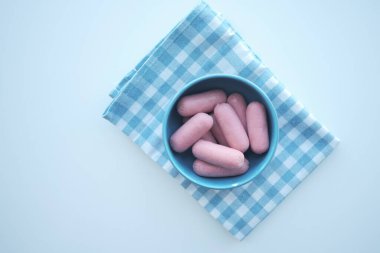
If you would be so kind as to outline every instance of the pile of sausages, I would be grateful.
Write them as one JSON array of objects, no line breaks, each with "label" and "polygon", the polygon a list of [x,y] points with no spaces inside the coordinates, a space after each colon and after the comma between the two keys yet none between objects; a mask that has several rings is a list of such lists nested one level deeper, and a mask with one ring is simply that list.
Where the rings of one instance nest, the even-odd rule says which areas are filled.
[{"label": "pile of sausages", "polygon": [[247,105],[246,101],[242,95],[238,93],[233,93],[227,97],[226,93],[218,89],[208,91],[182,97],[177,104],[177,111],[183,118],[184,124],[170,137],[170,145],[174,151],[181,153],[192,147],[192,152],[196,159],[193,164],[193,171],[200,176],[209,177],[226,177],[244,174],[249,169],[249,161],[245,159],[244,154],[248,149],[257,154],[263,154],[269,149],[269,139],[265,107],[260,102],[252,102]]}]

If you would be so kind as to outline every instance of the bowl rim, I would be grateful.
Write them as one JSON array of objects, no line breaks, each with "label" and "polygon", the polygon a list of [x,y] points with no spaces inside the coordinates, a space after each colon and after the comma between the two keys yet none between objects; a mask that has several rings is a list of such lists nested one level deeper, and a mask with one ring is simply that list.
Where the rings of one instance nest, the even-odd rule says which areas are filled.
[{"label": "bowl rim", "polygon": [[[203,187],[219,190],[230,189],[238,187],[248,183],[261,173],[268,165],[272,159],[274,155],[277,148],[279,135],[278,120],[277,112],[269,98],[263,90],[255,84],[249,80],[239,76],[230,74],[209,74],[194,79],[186,84],[182,87],[180,89],[168,103],[165,108],[165,113],[163,118],[162,133],[162,140],[164,144],[165,150],[168,156],[170,161],[175,169],[183,176],[191,182]],[[271,144],[269,149],[267,153],[262,166],[258,169],[256,173],[249,177],[241,179],[240,181],[231,185],[214,185],[201,183],[196,181],[188,176],[186,172],[182,171],[181,167],[172,153],[169,142],[166,129],[170,113],[178,100],[187,90],[195,84],[212,78],[227,78],[236,80],[247,84],[257,91],[264,100],[265,100],[266,106],[270,112],[272,121],[272,127],[274,130],[271,137]]]}]

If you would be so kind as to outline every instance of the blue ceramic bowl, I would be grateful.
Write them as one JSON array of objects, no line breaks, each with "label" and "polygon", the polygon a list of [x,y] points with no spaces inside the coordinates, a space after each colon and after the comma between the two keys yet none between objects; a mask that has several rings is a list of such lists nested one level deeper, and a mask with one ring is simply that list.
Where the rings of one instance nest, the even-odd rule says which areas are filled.
[{"label": "blue ceramic bowl", "polygon": [[[166,151],[170,160],[176,169],[187,179],[194,183],[208,188],[217,189],[227,189],[236,187],[247,183],[254,179],[257,175],[261,173],[271,160],[275,152],[278,140],[278,125],[276,112],[271,102],[264,92],[257,86],[251,82],[243,78],[237,76],[221,74],[205,76],[194,80],[181,89],[169,103],[163,122],[163,140]],[[182,124],[182,118],[178,113],[176,109],[177,103],[181,97],[192,94],[207,91],[213,89],[223,89],[228,95],[235,92],[239,93],[244,96],[246,102],[257,101],[261,102],[266,108],[268,124],[269,128],[270,146],[268,151],[261,155],[254,154],[250,149],[245,152],[245,156],[249,161],[250,166],[248,170],[245,174],[239,176],[218,178],[212,178],[199,176],[193,172],[192,165],[195,159],[190,149],[182,153],[178,153],[172,150],[169,143],[170,137]]]}]

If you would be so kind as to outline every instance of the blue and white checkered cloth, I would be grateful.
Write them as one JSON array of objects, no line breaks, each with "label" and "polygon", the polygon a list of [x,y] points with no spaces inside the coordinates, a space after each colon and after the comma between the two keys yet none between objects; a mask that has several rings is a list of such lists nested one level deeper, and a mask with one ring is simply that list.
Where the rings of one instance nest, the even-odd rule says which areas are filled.
[{"label": "blue and white checkered cloth", "polygon": [[[112,102],[105,112],[103,117],[117,126],[152,159],[177,180],[187,192],[234,236],[240,241],[252,230],[333,151],[339,141],[308,112],[301,103],[292,96],[240,36],[222,16],[214,11],[205,3],[201,3],[162,40],[120,83],[116,89],[111,92]],[[170,100],[183,85],[196,78],[210,73],[225,73],[239,75],[252,81],[264,90],[275,106],[279,119],[279,143],[274,157],[269,166],[249,184],[230,190],[214,190],[201,187],[191,183],[178,173],[169,161],[162,142],[162,121],[166,106]]]}]

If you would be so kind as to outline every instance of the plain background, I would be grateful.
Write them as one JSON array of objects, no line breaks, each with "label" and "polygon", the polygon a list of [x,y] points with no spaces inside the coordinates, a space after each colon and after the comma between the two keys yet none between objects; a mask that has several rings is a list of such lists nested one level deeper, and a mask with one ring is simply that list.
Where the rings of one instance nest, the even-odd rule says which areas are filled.
[{"label": "plain background", "polygon": [[0,1],[0,253],[23,252],[179,252],[380,252],[380,194],[379,117],[380,2],[375,0],[339,1],[322,0],[306,1],[297,0],[283,1],[208,1],[211,6],[224,14],[264,61],[296,97],[341,140],[337,150],[263,222],[244,241],[239,242],[230,235],[212,218],[168,175],[144,155],[142,151],[117,129],[100,116],[111,99],[106,95],[130,69],[182,18],[196,5],[199,1]]}]

